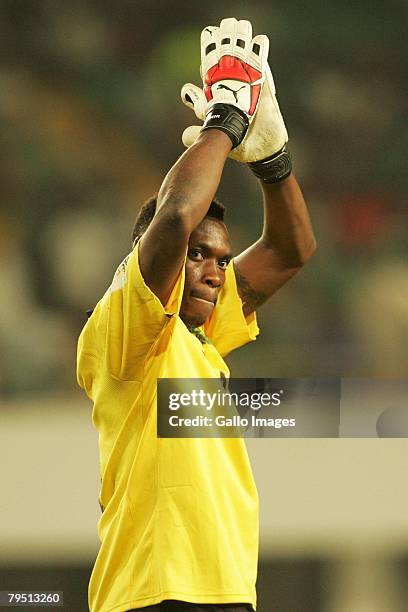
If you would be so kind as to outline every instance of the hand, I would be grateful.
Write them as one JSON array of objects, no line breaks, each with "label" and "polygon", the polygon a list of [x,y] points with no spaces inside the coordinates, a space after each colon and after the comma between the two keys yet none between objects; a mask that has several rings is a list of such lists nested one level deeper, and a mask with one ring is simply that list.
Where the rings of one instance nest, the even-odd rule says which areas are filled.
[{"label": "hand", "polygon": [[[243,118],[245,125],[244,137],[247,128],[255,116],[258,106],[267,63],[269,41],[266,36],[260,35],[252,38],[252,27],[249,21],[231,18],[222,20],[220,27],[209,26],[202,31],[201,38],[201,74],[204,86],[203,90],[192,84],[186,84],[183,88],[181,93],[183,102],[195,111],[197,116],[203,120],[207,118],[204,128],[206,130],[208,118],[212,119],[217,116],[215,112],[211,115],[212,108],[218,104],[217,109],[235,107]],[[202,127],[193,126],[190,131],[193,136],[188,144],[192,144]],[[208,127],[219,127],[212,122]]]},{"label": "hand", "polygon": [[[258,36],[251,40],[252,32],[251,23],[244,21],[238,22],[234,19],[223,20],[220,28],[206,28],[202,35],[202,59],[204,54],[201,70],[205,86],[204,91],[195,85],[187,84],[182,88],[181,96],[184,103],[195,111],[197,117],[203,120],[208,110],[208,105],[219,99],[218,96],[224,96],[223,102],[240,104],[241,111],[246,109],[250,123],[249,128],[241,144],[231,151],[230,157],[241,162],[252,162],[262,160],[281,150],[288,140],[288,135],[275,94],[276,90],[271,71],[267,62],[269,43],[267,36]],[[208,65],[214,61],[214,57],[208,61],[205,52],[209,45],[203,45],[203,40],[208,42],[210,33],[205,30],[210,30],[216,41],[224,40],[229,37],[221,33],[224,22],[229,22],[230,40],[237,41],[240,37],[245,25],[246,37],[244,49],[238,44],[230,42],[229,57],[222,55],[219,63],[208,70]],[[230,87],[224,80],[214,81],[214,77],[224,76],[220,65],[228,60],[228,64],[243,67],[252,63],[252,70],[262,71],[261,84],[261,92],[257,99],[256,81],[249,84],[249,91],[246,82],[241,80],[242,74],[238,68],[234,74],[233,85],[234,93],[224,87]],[[190,126],[184,132],[182,138],[184,144],[188,147],[195,141],[201,130],[201,126]],[[241,57],[249,51],[250,56],[245,63]],[[238,83],[246,90],[246,98],[243,90],[236,91]],[[254,67],[254,54],[257,58],[257,68]],[[209,55],[217,52],[217,41],[216,47]],[[224,45],[221,45],[221,53],[225,52]],[[234,56],[239,53],[240,59]],[[207,79],[212,85],[206,84]],[[240,33],[234,35],[235,30]],[[213,98],[208,99],[211,94]]]}]

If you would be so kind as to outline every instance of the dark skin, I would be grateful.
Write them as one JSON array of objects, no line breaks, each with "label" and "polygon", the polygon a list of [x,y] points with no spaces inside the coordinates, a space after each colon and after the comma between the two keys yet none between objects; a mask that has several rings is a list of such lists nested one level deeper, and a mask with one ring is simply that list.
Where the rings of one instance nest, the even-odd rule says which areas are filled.
[{"label": "dark skin", "polygon": [[[188,327],[195,327],[205,322],[214,307],[211,302],[218,294],[225,280],[224,260],[232,255],[226,227],[223,222],[204,217],[218,188],[224,166],[232,145],[228,136],[219,130],[211,129],[202,133],[197,140],[179,159],[166,176],[159,193],[156,215],[140,241],[140,265],[145,281],[162,302],[166,304],[181,268],[188,245],[186,268],[186,282],[180,316]],[[264,201],[264,224],[262,234],[256,242],[235,258],[233,263],[245,317],[254,311],[299,270],[314,252],[315,242],[308,212],[295,176],[291,175],[286,179],[276,184],[261,184]]]},{"label": "dark skin", "polygon": [[180,316],[188,327],[196,327],[202,325],[211,314],[215,306],[219,292],[225,281],[225,271],[232,257],[231,247],[226,226],[223,222],[213,218],[206,217],[191,234],[188,247],[185,269],[185,285],[180,312]]}]

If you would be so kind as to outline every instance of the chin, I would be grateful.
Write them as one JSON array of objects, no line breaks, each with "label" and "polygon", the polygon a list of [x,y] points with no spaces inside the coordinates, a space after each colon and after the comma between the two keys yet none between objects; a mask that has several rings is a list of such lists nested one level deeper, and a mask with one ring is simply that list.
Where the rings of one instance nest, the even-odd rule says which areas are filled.
[{"label": "chin", "polygon": [[204,324],[208,317],[208,316],[202,314],[202,315],[196,314],[198,313],[193,314],[189,313],[180,313],[180,317],[185,324],[189,329],[198,327]]},{"label": "chin", "polygon": [[194,328],[203,325],[211,315],[214,309],[214,304],[200,300],[190,299],[181,304],[180,317],[188,328]]}]

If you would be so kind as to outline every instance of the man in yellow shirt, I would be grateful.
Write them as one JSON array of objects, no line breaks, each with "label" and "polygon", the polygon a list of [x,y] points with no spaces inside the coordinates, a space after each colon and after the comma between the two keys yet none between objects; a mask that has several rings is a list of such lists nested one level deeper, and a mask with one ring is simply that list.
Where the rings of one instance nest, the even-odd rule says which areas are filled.
[{"label": "man in yellow shirt", "polygon": [[[285,146],[288,137],[267,71],[267,37],[254,37],[249,22],[227,19],[217,28],[206,28],[202,35],[202,67],[205,100],[192,84],[183,88],[184,101],[207,119],[197,133],[192,127],[184,139],[190,146],[167,174],[157,196],[143,207],[136,222],[132,252],[119,267],[108,290],[95,308],[80,336],[78,348],[78,381],[94,403],[92,419],[99,432],[102,516],[97,527],[101,543],[89,585],[90,612],[124,612],[137,609],[200,612],[205,610],[239,612],[255,609],[258,548],[258,498],[244,442],[241,438],[171,439],[157,437],[157,378],[226,378],[230,374],[223,357],[236,348],[257,337],[255,310],[302,267],[316,247],[304,199],[291,170],[290,158]],[[234,259],[224,219],[224,207],[214,200],[228,154],[248,163],[260,181],[264,199],[264,228],[258,241]]]}]

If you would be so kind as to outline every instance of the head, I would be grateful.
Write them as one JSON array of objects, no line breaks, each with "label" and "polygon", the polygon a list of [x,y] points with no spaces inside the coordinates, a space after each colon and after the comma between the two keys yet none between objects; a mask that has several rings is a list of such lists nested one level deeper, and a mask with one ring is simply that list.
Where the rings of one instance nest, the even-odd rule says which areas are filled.
[{"label": "head", "polygon": [[[180,316],[189,329],[203,324],[212,313],[220,291],[225,281],[225,270],[232,257],[231,246],[226,226],[224,222],[225,208],[219,201],[213,200],[205,217],[190,236],[185,269],[185,284],[180,312]],[[157,202],[156,197],[151,197],[141,209],[136,220],[133,232],[133,245],[136,244],[148,227],[154,216]]]}]

